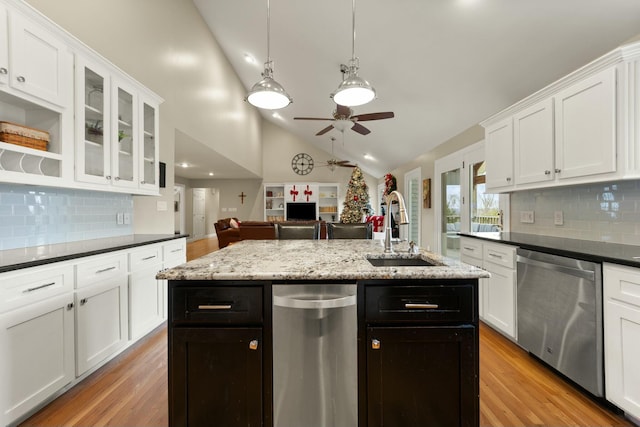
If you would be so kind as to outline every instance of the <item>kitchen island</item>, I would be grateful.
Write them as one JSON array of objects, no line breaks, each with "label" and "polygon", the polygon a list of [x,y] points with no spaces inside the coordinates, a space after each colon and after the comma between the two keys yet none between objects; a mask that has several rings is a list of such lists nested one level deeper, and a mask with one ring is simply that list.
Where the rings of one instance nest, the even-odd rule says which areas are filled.
[{"label": "kitchen island", "polygon": [[[304,425],[387,426],[457,425],[476,426],[479,420],[477,279],[489,276],[485,271],[426,251],[410,254],[406,244],[396,244],[396,254],[385,254],[380,241],[354,240],[242,241],[178,267],[160,272],[157,277],[169,280],[169,401],[170,425],[278,426],[293,425],[296,414],[306,417]],[[347,294],[331,300],[340,304],[297,315],[295,308],[279,308],[286,289],[338,289],[350,289]],[[317,343],[307,343],[304,348],[319,348],[327,356],[317,360],[345,360],[319,367],[310,351],[294,358],[294,343],[287,341],[284,353],[282,340],[300,333],[318,334]],[[298,309],[318,304],[324,295],[297,299]],[[324,371],[319,378],[297,369],[306,359],[311,370]],[[324,382],[327,378],[354,391],[346,394],[338,387],[323,394],[331,385]],[[431,264],[420,266],[375,266],[371,263],[417,264],[416,260]],[[296,377],[307,391],[293,391]],[[347,316],[349,298],[353,298],[353,318]],[[354,347],[353,360],[346,356],[351,343]],[[279,310],[286,313],[288,321],[279,321]],[[313,324],[311,331],[302,327],[303,322]],[[342,332],[347,335],[334,340],[334,334]],[[353,383],[348,379],[351,362]],[[317,393],[318,399],[302,398]],[[287,380],[280,379],[283,370]]]}]

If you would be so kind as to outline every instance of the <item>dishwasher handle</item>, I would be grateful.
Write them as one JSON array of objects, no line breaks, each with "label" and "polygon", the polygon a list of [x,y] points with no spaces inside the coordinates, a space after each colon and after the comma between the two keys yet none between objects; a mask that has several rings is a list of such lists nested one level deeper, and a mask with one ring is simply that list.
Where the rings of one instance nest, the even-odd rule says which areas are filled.
[{"label": "dishwasher handle", "polygon": [[297,298],[293,296],[277,296],[273,295],[273,304],[280,307],[300,309],[322,309],[341,308],[356,305],[357,300],[355,295],[350,295],[327,299],[317,299]]},{"label": "dishwasher handle", "polygon": [[522,264],[530,265],[561,273],[570,275],[592,281],[596,281],[596,273],[594,270],[582,269],[571,267],[543,261],[532,259],[521,255],[517,255],[517,263]]}]

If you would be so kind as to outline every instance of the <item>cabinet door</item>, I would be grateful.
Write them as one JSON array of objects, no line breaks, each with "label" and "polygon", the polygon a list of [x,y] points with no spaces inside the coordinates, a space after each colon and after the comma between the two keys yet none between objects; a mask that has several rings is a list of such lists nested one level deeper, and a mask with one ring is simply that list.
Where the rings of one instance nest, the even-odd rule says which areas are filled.
[{"label": "cabinet door", "polygon": [[126,345],[128,336],[127,321],[127,278],[126,275],[117,278],[108,280],[100,284],[88,286],[76,292],[76,318],[77,322],[76,335],[76,376],[81,375]]},{"label": "cabinet door", "polygon": [[140,188],[154,193],[158,193],[159,183],[159,171],[158,152],[159,148],[158,139],[158,132],[159,128],[158,117],[158,110],[157,106],[146,100],[142,100],[140,104],[140,110],[139,115],[141,124],[140,137],[140,154],[139,158]]},{"label": "cabinet door", "polygon": [[506,190],[512,187],[514,183],[513,176],[513,131],[512,118],[507,119],[487,128],[485,132],[486,170],[486,185],[487,189],[498,190]]},{"label": "cabinet door", "polygon": [[640,370],[638,366],[640,359],[640,270],[628,267],[604,265],[604,300],[605,379],[607,399],[636,418],[640,418]]},{"label": "cabinet door", "polygon": [[111,165],[113,177],[113,185],[129,188],[137,188],[139,183],[138,167],[139,145],[138,117],[139,111],[137,94],[134,88],[130,85],[112,78],[112,117],[111,150]]},{"label": "cabinet door", "polygon": [[515,298],[516,294],[516,271],[484,260],[484,268],[491,273],[491,278],[488,279],[486,283],[485,295],[484,320],[510,337],[516,339],[515,330],[516,314],[515,310],[516,306]]},{"label": "cabinet door", "polygon": [[561,92],[555,96],[555,107],[556,171],[560,179],[564,179],[596,174],[616,172],[616,71],[613,67],[597,74]]},{"label": "cabinet door", "polygon": [[0,5],[0,86],[8,84],[9,57],[8,44],[8,22],[7,11],[4,5]]},{"label": "cabinet door", "polygon": [[161,264],[156,266],[145,269],[130,275],[129,292],[129,314],[130,340],[136,340],[152,330],[160,324],[164,319],[164,302],[162,292],[163,285],[161,281],[155,279],[155,276],[161,268]]},{"label": "cabinet door", "polygon": [[554,143],[553,120],[553,102],[551,98],[533,106],[515,115],[513,119],[514,127],[514,140],[515,178],[516,184],[523,184],[554,180]]},{"label": "cabinet door", "polygon": [[169,378],[169,426],[202,426],[213,425],[229,427],[263,426],[262,385],[262,328],[175,328],[170,331]]},{"label": "cabinet door", "polygon": [[111,181],[110,150],[111,133],[110,118],[110,84],[108,71],[99,65],[90,63],[78,55],[76,61],[76,179],[80,181],[109,185]]},{"label": "cabinet door", "polygon": [[10,61],[9,76],[11,86],[21,91],[58,105],[65,106],[66,95],[65,91],[69,91],[65,84],[65,73],[72,73],[71,63],[68,59],[69,54],[64,44],[54,36],[40,26],[33,23],[16,11],[10,11],[10,18],[11,23],[9,36],[10,48]]},{"label": "cabinet door", "polygon": [[367,329],[367,420],[361,424],[370,427],[404,427],[433,425],[442,426],[478,426],[479,402],[478,360],[474,352],[477,335],[476,327],[469,325],[453,327],[371,327]]},{"label": "cabinet door", "polygon": [[2,383],[0,390],[0,425],[7,425],[39,404],[69,383],[74,379],[74,324],[73,293],[67,293],[0,315],[0,376]]}]

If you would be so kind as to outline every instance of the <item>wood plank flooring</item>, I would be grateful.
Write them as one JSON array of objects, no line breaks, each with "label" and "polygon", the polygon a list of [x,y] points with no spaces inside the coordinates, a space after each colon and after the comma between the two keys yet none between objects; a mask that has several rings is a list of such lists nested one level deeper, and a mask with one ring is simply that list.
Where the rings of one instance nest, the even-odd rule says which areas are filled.
[{"label": "wood plank flooring", "polygon": [[[526,427],[531,426],[593,426],[608,427],[619,426],[632,427],[631,423],[595,402],[542,365],[517,346],[482,323],[480,330],[480,426]],[[20,426],[124,426],[155,427],[168,425],[167,394],[167,332],[164,324],[137,344],[97,371],[83,382],[60,397],[25,422]],[[197,241],[188,244],[188,260],[209,252],[211,247],[218,248],[216,239],[202,239],[210,242]]]}]

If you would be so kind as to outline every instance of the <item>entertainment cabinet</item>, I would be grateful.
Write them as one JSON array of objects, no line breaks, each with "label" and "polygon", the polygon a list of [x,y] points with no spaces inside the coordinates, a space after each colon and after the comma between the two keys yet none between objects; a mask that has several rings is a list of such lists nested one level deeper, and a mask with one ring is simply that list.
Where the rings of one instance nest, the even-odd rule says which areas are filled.
[{"label": "entertainment cabinet", "polygon": [[[338,201],[340,196],[339,191],[339,184],[333,183],[273,183],[264,185],[264,221],[302,220],[323,220],[327,222],[335,222],[339,221],[340,210]],[[306,212],[310,204],[315,204],[315,212],[311,213]],[[300,215],[306,215],[310,217],[299,217]],[[286,209],[289,204],[290,209]]]}]

